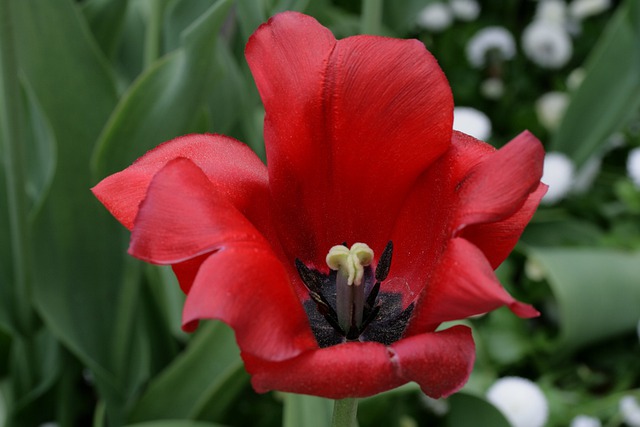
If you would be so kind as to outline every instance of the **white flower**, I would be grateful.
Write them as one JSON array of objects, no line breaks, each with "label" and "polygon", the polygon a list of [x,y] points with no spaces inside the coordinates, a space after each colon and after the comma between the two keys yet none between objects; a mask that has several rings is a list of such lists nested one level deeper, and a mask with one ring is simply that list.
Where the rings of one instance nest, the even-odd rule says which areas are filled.
[{"label": "white flower", "polygon": [[543,196],[542,203],[549,204],[555,203],[563,199],[570,192],[574,178],[574,166],[571,160],[564,154],[557,152],[548,152],[545,156],[543,167],[543,175],[541,181],[549,186],[547,193]]},{"label": "white flower", "polygon": [[512,34],[506,28],[498,26],[489,26],[478,31],[469,41],[466,48],[466,54],[469,61],[474,67],[478,68],[483,67],[486,63],[487,54],[491,51],[496,52],[503,60],[507,60],[513,58],[516,52],[516,45]]},{"label": "white flower", "polygon": [[640,147],[631,150],[627,159],[627,171],[628,175],[631,179],[637,188],[640,188]]},{"label": "white flower", "polygon": [[570,100],[568,94],[561,92],[553,91],[555,92],[549,92],[541,96],[535,103],[535,110],[539,121],[543,126],[549,130],[555,130],[561,122]]},{"label": "white flower", "polygon": [[570,60],[572,53],[572,42],[566,30],[561,26],[545,21],[539,20],[535,20],[525,28],[522,37],[522,43],[524,52],[527,57],[541,67],[555,69],[563,66]]},{"label": "white flower", "polygon": [[538,3],[536,11],[535,19],[560,26],[564,26],[566,21],[566,3],[562,0],[543,0]]},{"label": "white flower", "polygon": [[602,162],[602,155],[593,154],[575,174],[571,188],[571,191],[577,193],[585,193],[591,186],[600,171]]},{"label": "white flower", "polygon": [[629,395],[622,398],[619,403],[619,409],[626,424],[630,427],[640,427],[640,406],[638,402],[634,396]]},{"label": "white flower", "polygon": [[491,386],[487,392],[487,399],[502,412],[513,427],[542,427],[545,423],[547,419],[549,409],[547,399],[537,384],[527,379],[518,377],[505,377],[498,380]]},{"label": "white flower", "polygon": [[485,142],[490,136],[492,127],[489,118],[482,112],[476,109],[469,107],[454,107],[454,114],[453,129],[463,132]]},{"label": "white flower", "polygon": [[582,68],[575,68],[568,76],[566,82],[567,87],[570,91],[574,91],[578,89],[584,80],[586,76],[586,71]]},{"label": "white flower", "polygon": [[455,17],[463,21],[474,21],[479,15],[480,11],[480,7],[479,3],[475,0],[450,0],[449,3]]},{"label": "white flower", "polygon": [[569,14],[574,18],[580,20],[595,15],[599,14],[610,8],[611,4],[611,0],[573,0],[570,4],[568,10]]},{"label": "white flower", "polygon": [[420,27],[430,31],[437,32],[443,31],[450,26],[453,20],[452,12],[447,5],[441,2],[436,2],[428,5],[422,9],[417,18],[417,22]]},{"label": "white flower", "polygon": [[601,427],[602,425],[600,420],[594,417],[583,415],[579,415],[574,417],[570,424],[570,427]]},{"label": "white flower", "polygon": [[504,82],[500,78],[492,77],[485,80],[481,83],[480,91],[486,98],[491,99],[498,99],[503,96],[504,92]]}]

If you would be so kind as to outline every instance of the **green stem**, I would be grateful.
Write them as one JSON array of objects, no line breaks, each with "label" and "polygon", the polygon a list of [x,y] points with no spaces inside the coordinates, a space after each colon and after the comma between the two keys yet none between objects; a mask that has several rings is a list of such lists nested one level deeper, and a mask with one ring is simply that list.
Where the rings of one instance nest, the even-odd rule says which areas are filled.
[{"label": "green stem", "polygon": [[26,175],[25,158],[23,150],[24,144],[21,128],[21,111],[20,86],[18,76],[18,69],[14,38],[14,31],[11,8],[11,0],[0,0],[0,122],[1,126],[0,135],[3,145],[7,192],[7,204],[9,219],[12,254],[14,283],[13,304],[16,310],[15,317],[17,328],[27,334],[31,327],[31,311],[28,284],[28,230],[26,221],[28,214],[25,180]]},{"label": "green stem", "polygon": [[361,32],[364,34],[372,34],[376,35],[381,33],[381,28],[383,4],[383,0],[363,0],[362,5],[361,28]]},{"label": "green stem", "polygon": [[334,406],[332,422],[332,427],[357,427],[357,410],[358,402],[356,398],[346,398],[348,399],[336,400]]},{"label": "green stem", "polygon": [[162,35],[162,26],[166,1],[164,0],[154,0],[151,4],[151,9],[150,18],[147,27],[145,36],[144,59],[144,68],[147,68],[160,57],[161,53]]}]

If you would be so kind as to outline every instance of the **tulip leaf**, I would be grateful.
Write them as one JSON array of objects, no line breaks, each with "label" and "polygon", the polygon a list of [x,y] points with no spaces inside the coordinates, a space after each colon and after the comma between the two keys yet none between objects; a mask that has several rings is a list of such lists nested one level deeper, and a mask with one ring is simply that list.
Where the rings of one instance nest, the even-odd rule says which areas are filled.
[{"label": "tulip leaf", "polygon": [[133,424],[129,424],[124,427],[225,427],[220,424],[216,424],[208,422],[197,421],[181,420],[165,420],[163,421],[155,421],[145,422]]},{"label": "tulip leaf", "polygon": [[203,94],[206,88],[204,84],[213,70],[213,65],[217,35],[231,5],[231,0],[219,0],[207,10],[207,13],[182,32],[182,47],[161,58],[139,77],[125,94],[114,111],[98,142],[92,163],[96,175],[100,178],[124,168],[147,151],[162,142],[194,130],[194,124],[205,100]]},{"label": "tulip leaf", "polygon": [[232,400],[238,390],[238,386],[246,384],[247,377],[236,345],[233,331],[223,323],[211,321],[202,324],[184,353],[177,357],[174,362],[153,380],[131,411],[130,422],[140,422],[157,419],[199,418],[207,405],[221,413],[225,410],[225,404]]},{"label": "tulip leaf", "polygon": [[450,405],[447,417],[447,425],[451,427],[472,427],[481,426],[504,427],[510,427],[510,424],[498,409],[490,403],[484,399],[475,395],[462,392],[458,392],[446,400]]},{"label": "tulip leaf", "polygon": [[624,252],[617,250],[601,248],[529,248],[530,261],[535,263],[546,276],[558,304],[560,330],[559,345],[563,348],[570,350],[624,333],[634,330],[638,323],[640,300],[640,287],[637,282],[640,275],[640,252]]},{"label": "tulip leaf", "polygon": [[331,400],[313,396],[294,394],[286,394],[284,404],[283,427],[295,427],[299,426],[318,427],[327,427],[331,425],[332,417],[333,403]]},{"label": "tulip leaf", "polygon": [[121,31],[124,24],[128,2],[128,0],[88,0],[83,5],[82,10],[97,42],[105,54],[109,57],[113,56],[120,40]]},{"label": "tulip leaf", "polygon": [[118,318],[118,298],[122,283],[123,247],[121,227],[92,196],[89,189],[93,183],[88,165],[93,145],[117,101],[117,92],[113,75],[90,33],[77,5],[69,0],[35,0],[27,2],[13,2],[20,66],[27,82],[47,118],[57,142],[56,168],[48,193],[32,222],[33,249],[32,294],[35,306],[46,325],[59,340],[84,363],[93,374],[96,386],[102,397],[109,402],[109,416],[114,424],[118,424],[125,396],[136,389],[127,382],[132,378],[117,375],[112,354],[114,333],[112,320]]},{"label": "tulip leaf", "polygon": [[599,41],[588,58],[586,66],[586,77],[572,97],[562,122],[550,143],[550,150],[566,153],[581,167],[591,155],[599,151],[610,135],[624,126],[640,106],[640,49],[638,49],[638,38],[640,22],[634,18],[634,1],[628,1],[625,5],[621,6],[608,24]]}]

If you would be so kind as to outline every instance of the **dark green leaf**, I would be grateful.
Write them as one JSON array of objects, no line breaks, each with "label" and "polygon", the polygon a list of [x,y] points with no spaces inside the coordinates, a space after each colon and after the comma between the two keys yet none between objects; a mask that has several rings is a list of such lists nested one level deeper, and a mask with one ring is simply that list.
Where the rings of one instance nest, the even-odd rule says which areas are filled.
[{"label": "dark green leaf", "polygon": [[634,330],[638,323],[638,307],[640,307],[640,287],[637,282],[640,275],[640,252],[625,252],[609,249],[587,248],[537,248],[528,250],[532,261],[538,265],[546,275],[558,305],[560,333],[560,345],[571,350],[601,340]]},{"label": "dark green leaf", "polygon": [[97,42],[107,57],[113,57],[119,42],[128,4],[128,0],[89,0],[83,4],[83,12],[89,26],[90,27]]},{"label": "dark green leaf", "polygon": [[[141,422],[146,420],[161,419],[196,418],[208,405],[215,406],[217,411],[224,411],[224,402],[229,402],[237,391],[228,387],[233,385],[246,384],[246,378],[232,329],[219,322],[204,322],[185,352],[181,355],[162,373],[154,379],[132,410],[130,418],[130,422]],[[227,381],[232,377],[234,381]]]},{"label": "dark green leaf", "polygon": [[510,427],[510,424],[498,409],[484,399],[474,395],[460,392],[447,399],[450,405],[450,409],[446,418],[448,427],[475,427],[480,426],[503,427]]},{"label": "dark green leaf", "polygon": [[183,47],[164,57],[145,72],[126,93],[111,117],[101,136],[93,160],[93,167],[98,177],[121,170],[147,151],[162,142],[193,130],[200,109],[204,101],[203,95],[206,91],[205,83],[213,69],[213,64],[217,35],[231,5],[230,0],[218,0],[203,16],[184,31],[182,35]]},{"label": "dark green leaf", "polygon": [[608,137],[624,125],[640,106],[640,50],[638,44],[638,22],[630,19],[630,12],[635,8],[634,1],[628,1],[626,5],[619,8],[616,14],[609,22],[598,43],[591,53],[586,66],[586,77],[578,89],[572,96],[571,101],[563,120],[551,142],[550,149],[566,153],[581,167],[592,154],[602,150]]}]

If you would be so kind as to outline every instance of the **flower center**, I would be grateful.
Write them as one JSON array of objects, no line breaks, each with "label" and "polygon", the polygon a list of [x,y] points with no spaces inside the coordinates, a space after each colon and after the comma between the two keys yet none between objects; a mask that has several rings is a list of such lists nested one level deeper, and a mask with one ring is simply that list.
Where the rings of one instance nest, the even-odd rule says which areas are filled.
[{"label": "flower center", "polygon": [[303,304],[309,318],[311,327],[321,348],[348,341],[376,341],[385,344],[390,344],[401,338],[413,309],[413,303],[402,309],[402,294],[392,292],[380,292],[381,283],[386,279],[390,269],[393,248],[393,244],[389,241],[373,270],[374,254],[370,247],[363,243],[355,243],[349,248],[345,244],[332,247],[325,258],[330,270],[329,274],[324,274],[307,266],[298,259],[294,262],[299,274],[309,293],[310,299]]}]

